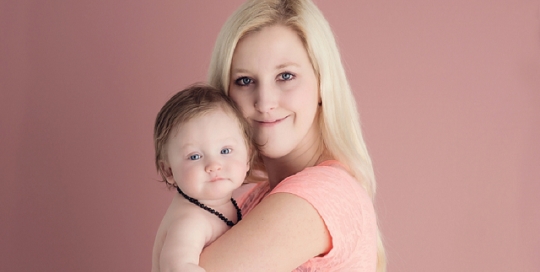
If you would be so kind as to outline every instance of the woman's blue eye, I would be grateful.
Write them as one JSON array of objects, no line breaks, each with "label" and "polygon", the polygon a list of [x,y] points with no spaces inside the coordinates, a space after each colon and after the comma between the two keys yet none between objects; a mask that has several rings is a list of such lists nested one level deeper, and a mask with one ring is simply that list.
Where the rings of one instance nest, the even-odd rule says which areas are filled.
[{"label": "woman's blue eye", "polygon": [[191,160],[198,160],[202,157],[198,154],[193,154],[195,155],[192,155],[188,158]]},{"label": "woman's blue eye", "polygon": [[221,154],[228,154],[232,152],[232,149],[230,148],[225,148],[221,150]]},{"label": "woman's blue eye", "polygon": [[251,79],[247,77],[242,77],[240,78],[239,78],[235,81],[237,85],[244,86],[246,86],[252,83],[253,82],[252,79]]},{"label": "woman's blue eye", "polygon": [[290,73],[285,72],[285,73],[280,74],[280,79],[283,80],[288,81],[286,80],[291,80],[293,77],[294,76]]}]

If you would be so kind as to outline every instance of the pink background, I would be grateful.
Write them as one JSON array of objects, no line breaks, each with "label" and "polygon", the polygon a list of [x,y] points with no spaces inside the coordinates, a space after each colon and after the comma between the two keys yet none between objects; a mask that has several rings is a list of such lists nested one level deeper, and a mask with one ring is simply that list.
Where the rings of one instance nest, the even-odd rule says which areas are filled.
[{"label": "pink background", "polygon": [[[389,271],[540,271],[540,36],[540,3],[536,0],[500,1],[463,0],[451,1],[318,1],[319,5],[334,29],[359,106],[368,145],[374,161],[378,184],[377,208],[389,256]],[[175,92],[194,82],[204,80],[213,44],[221,25],[241,1],[20,1],[0,1],[0,271],[149,271],[154,234],[173,194],[158,182],[153,165],[152,131],[154,118],[162,104]]]}]

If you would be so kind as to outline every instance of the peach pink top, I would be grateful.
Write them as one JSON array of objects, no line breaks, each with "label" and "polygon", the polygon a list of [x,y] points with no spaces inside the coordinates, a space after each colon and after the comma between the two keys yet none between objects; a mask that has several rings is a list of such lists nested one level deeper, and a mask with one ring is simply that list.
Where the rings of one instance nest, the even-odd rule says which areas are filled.
[{"label": "peach pink top", "polygon": [[247,214],[263,199],[267,196],[276,193],[291,193],[308,201],[318,212],[325,223],[332,238],[332,248],[326,255],[312,258],[294,270],[299,272],[316,271],[375,271],[377,260],[377,246],[376,241],[377,229],[375,213],[371,199],[367,193],[349,173],[345,171],[346,167],[337,161],[326,161],[316,166],[307,168],[300,172],[283,180],[272,190],[267,182],[258,183],[250,192],[237,199],[244,215]]}]

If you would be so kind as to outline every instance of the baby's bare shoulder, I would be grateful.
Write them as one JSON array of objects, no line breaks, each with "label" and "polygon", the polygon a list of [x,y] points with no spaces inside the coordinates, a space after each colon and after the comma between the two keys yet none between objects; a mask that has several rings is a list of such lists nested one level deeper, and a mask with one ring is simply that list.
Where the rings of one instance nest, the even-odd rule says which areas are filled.
[{"label": "baby's bare shoulder", "polygon": [[162,223],[166,229],[177,228],[185,229],[183,228],[195,228],[200,230],[204,230],[208,225],[208,219],[206,214],[204,213],[205,211],[194,205],[192,203],[186,202],[181,199],[175,197],[171,203],[167,211],[164,216]]}]

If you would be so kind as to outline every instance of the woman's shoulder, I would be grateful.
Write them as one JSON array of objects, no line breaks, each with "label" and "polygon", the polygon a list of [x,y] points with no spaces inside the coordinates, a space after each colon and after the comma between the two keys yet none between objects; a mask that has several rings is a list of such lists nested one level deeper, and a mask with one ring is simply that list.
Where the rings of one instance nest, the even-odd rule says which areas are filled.
[{"label": "woman's shoulder", "polygon": [[355,180],[353,176],[350,173],[346,165],[336,160],[326,160],[316,165],[311,167],[307,167],[303,170],[285,179],[283,182],[292,180],[297,183],[303,179],[310,177],[315,179],[312,180],[316,181],[334,177],[339,177],[347,181],[351,181]]},{"label": "woman's shoulder", "polygon": [[315,166],[306,168],[298,173],[287,178],[275,187],[270,194],[284,190],[297,190],[308,193],[311,192],[319,192],[324,194],[331,198],[349,195],[356,199],[360,199],[371,203],[371,199],[363,187],[362,187],[357,179],[351,175],[346,165],[336,160],[328,160],[322,162]]},{"label": "woman's shoulder", "polygon": [[344,270],[349,270],[349,265],[357,265],[360,258],[362,265],[370,262],[376,252],[376,239],[377,231],[375,211],[371,199],[364,188],[360,184],[358,180],[352,176],[345,165],[337,161],[326,161],[313,167],[307,168],[283,181],[268,194],[290,193],[302,198],[313,206],[323,220],[332,238],[333,248],[327,255],[310,260],[306,265],[313,265],[317,267],[340,267]]},{"label": "woman's shoulder", "polygon": [[371,199],[357,180],[349,172],[347,166],[337,161],[325,161],[315,166],[306,168],[298,173],[287,178],[278,184],[275,188],[271,189],[267,181],[255,185],[241,198],[243,214],[247,214],[265,198],[272,195],[284,193],[298,197],[306,201],[318,214],[323,221],[332,240],[332,247],[326,255],[311,259],[299,268],[304,269],[311,267],[331,271],[351,271],[370,263],[376,256],[376,233],[377,229],[375,213]]}]

